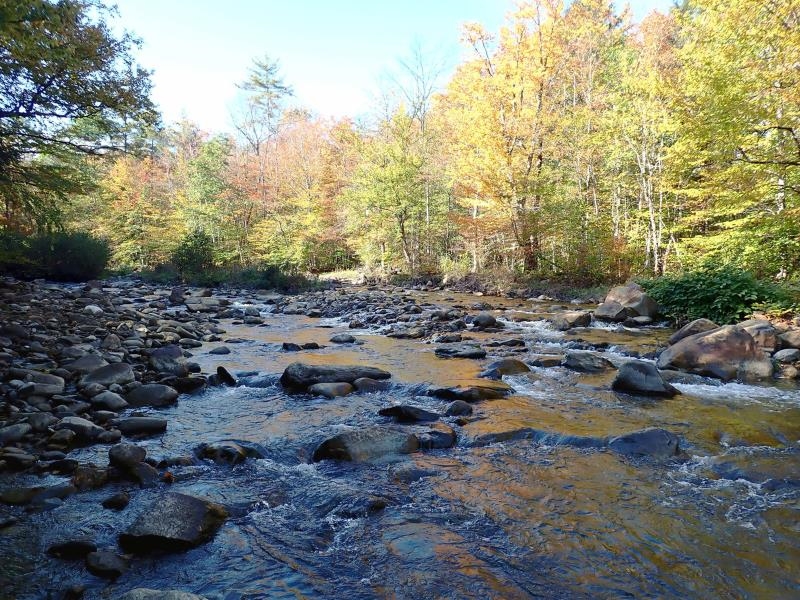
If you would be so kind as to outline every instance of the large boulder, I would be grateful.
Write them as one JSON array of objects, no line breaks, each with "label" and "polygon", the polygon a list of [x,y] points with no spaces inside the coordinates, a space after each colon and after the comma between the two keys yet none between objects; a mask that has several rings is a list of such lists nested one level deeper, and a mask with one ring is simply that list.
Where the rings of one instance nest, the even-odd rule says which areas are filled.
[{"label": "large boulder", "polygon": [[648,295],[641,286],[632,282],[625,285],[612,288],[608,293],[604,302],[607,303],[616,302],[630,311],[630,316],[645,316],[653,318],[658,314],[659,310],[658,303]]},{"label": "large boulder", "polygon": [[179,394],[174,388],[163,384],[145,384],[133,389],[125,398],[128,404],[133,407],[142,407],[146,406],[159,407],[169,406],[176,402]]},{"label": "large boulder", "polygon": [[689,336],[713,330],[719,327],[716,323],[708,319],[702,318],[690,322],[678,330],[668,339],[668,344],[672,345]]},{"label": "large boulder", "polygon": [[339,434],[325,441],[315,450],[312,461],[317,462],[327,459],[350,461],[369,461],[393,455],[414,453],[419,449],[419,442],[415,434],[387,427],[368,427]]},{"label": "large boulder", "polygon": [[679,438],[670,432],[660,428],[650,428],[608,439],[608,446],[614,451],[624,455],[638,457],[668,458],[676,455],[679,450]]},{"label": "large boulder", "polygon": [[287,389],[303,391],[316,383],[332,383],[341,382],[352,383],[357,379],[366,377],[377,380],[390,379],[391,374],[379,368],[354,365],[349,366],[312,365],[296,362],[286,367],[280,379],[280,383]]},{"label": "large boulder", "polygon": [[686,337],[662,352],[656,364],[659,369],[675,369],[726,380],[738,378],[745,380],[762,379],[772,375],[773,367],[771,362],[758,346],[752,336],[744,329],[735,325],[730,325]]},{"label": "large boulder", "polygon": [[750,334],[755,341],[757,346],[762,350],[771,353],[775,351],[779,344],[778,337],[778,332],[770,322],[764,319],[752,319],[737,324]]},{"label": "large boulder", "polygon": [[780,342],[781,348],[793,348],[800,349],[800,329],[795,329],[784,332],[778,336]]},{"label": "large boulder", "polygon": [[95,383],[103,386],[108,387],[114,384],[124,385],[133,382],[135,378],[134,372],[130,364],[124,363],[112,363],[94,370],[85,376],[81,381],[81,385],[85,387]]},{"label": "large boulder", "polygon": [[126,552],[147,553],[155,550],[162,551],[183,551],[201,544],[210,540],[228,516],[227,510],[222,506],[204,499],[179,493],[166,493],[153,502],[134,522],[127,531],[119,536],[120,545]]},{"label": "large boulder", "polygon": [[679,393],[673,386],[665,381],[654,364],[643,361],[630,361],[621,366],[612,384],[612,389],[623,392],[651,396],[671,397]]},{"label": "large boulder", "polygon": [[604,302],[600,304],[594,312],[594,317],[597,319],[607,321],[620,322],[624,321],[628,318],[634,316],[631,311],[618,302]]},{"label": "large boulder", "polygon": [[562,331],[568,330],[575,327],[588,327],[591,323],[591,313],[587,311],[570,311],[557,315],[551,319],[551,323],[554,329]]}]

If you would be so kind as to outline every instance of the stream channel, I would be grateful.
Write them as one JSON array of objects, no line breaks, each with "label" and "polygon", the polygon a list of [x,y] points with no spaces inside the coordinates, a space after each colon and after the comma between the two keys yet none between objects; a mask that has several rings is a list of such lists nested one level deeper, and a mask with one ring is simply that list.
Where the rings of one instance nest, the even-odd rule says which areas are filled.
[{"label": "stream channel", "polygon": [[[86,534],[105,547],[116,548],[116,537],[165,487],[141,489],[117,485],[71,496],[53,510],[25,514],[21,526],[0,536],[5,598],[57,598],[73,584],[86,585],[85,599],[114,598],[133,588],[180,589],[215,599],[278,598],[799,598],[800,592],[800,391],[796,386],[725,384],[710,379],[676,386],[682,394],[670,399],[648,399],[614,393],[609,387],[615,373],[582,374],[557,366],[503,378],[516,392],[503,399],[476,403],[474,415],[463,427],[446,418],[459,434],[456,446],[371,462],[310,461],[315,448],[324,440],[348,428],[392,423],[377,410],[402,401],[443,413],[447,402],[423,395],[429,385],[445,386],[473,382],[484,366],[501,355],[527,360],[538,354],[558,354],[581,344],[604,347],[603,356],[616,363],[663,348],[672,330],[662,327],[635,329],[606,324],[557,333],[547,322],[551,303],[491,298],[493,314],[506,325],[502,333],[462,332],[480,343],[522,336],[526,348],[495,346],[483,360],[437,358],[430,341],[387,338],[375,329],[348,329],[348,322],[271,313],[271,305],[259,305],[266,324],[254,327],[222,320],[223,340],[240,337],[242,343],[208,343],[192,352],[207,374],[221,364],[234,373],[258,371],[261,387],[216,387],[181,399],[172,408],[149,410],[169,419],[167,433],[139,441],[152,458],[191,454],[200,442],[240,440],[256,444],[266,457],[231,466],[207,462],[171,468],[176,481],[168,488],[225,504],[231,515],[211,542],[187,552],[135,558],[129,570],[112,584],[88,574],[80,561],[58,561],[43,552],[54,540]],[[392,374],[390,390],[331,399],[285,393],[277,381],[284,368],[294,361],[334,365],[360,364],[383,368]],[[670,460],[628,458],[604,448],[578,448],[558,441],[564,436],[612,436],[657,426],[679,435],[682,455]],[[441,292],[405,292],[421,305],[470,307],[477,299],[473,295]],[[522,438],[479,446],[476,438],[523,428],[554,433],[545,442]],[[118,489],[131,489],[131,504],[122,512],[101,509],[100,502]],[[108,445],[98,445],[73,451],[69,457],[105,466]],[[63,477],[17,476],[16,484],[47,485],[65,481]],[[282,342],[325,344],[321,350],[283,352]],[[336,345],[327,340],[339,331],[354,334],[360,344]],[[225,356],[209,355],[209,349],[225,344],[233,351]]]}]

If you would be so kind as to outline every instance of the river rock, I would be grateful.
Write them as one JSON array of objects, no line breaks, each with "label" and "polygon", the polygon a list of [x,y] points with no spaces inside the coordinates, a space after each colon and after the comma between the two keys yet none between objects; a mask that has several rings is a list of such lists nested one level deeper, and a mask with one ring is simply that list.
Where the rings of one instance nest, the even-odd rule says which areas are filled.
[{"label": "river rock", "polygon": [[130,364],[120,362],[109,364],[92,371],[82,379],[81,385],[85,387],[91,384],[98,384],[107,388],[114,384],[123,385],[133,382],[135,378],[134,372]]},{"label": "river rock", "polygon": [[70,372],[82,374],[88,374],[110,364],[99,355],[91,354],[86,354],[75,360],[64,364],[61,367]]},{"label": "river rock", "polygon": [[649,428],[609,439],[608,446],[614,451],[624,455],[633,456],[646,456],[656,458],[667,458],[677,455],[679,448],[679,437],[661,428]]},{"label": "river rock", "polygon": [[136,588],[120,596],[117,600],[207,600],[205,597],[182,591],[172,590],[156,590],[145,588]]},{"label": "river rock", "polygon": [[473,414],[473,407],[468,403],[462,400],[455,400],[447,406],[445,411],[445,415],[450,416],[467,416]]},{"label": "river rock", "polygon": [[773,355],[773,359],[778,362],[786,364],[800,361],[800,349],[788,348],[777,352]]},{"label": "river rock", "polygon": [[611,289],[606,296],[604,303],[609,303],[616,302],[628,310],[628,316],[645,316],[653,318],[658,314],[659,309],[658,305],[644,290],[641,286],[632,282],[622,286],[618,286]]},{"label": "river rock", "polygon": [[660,369],[676,369],[718,378],[727,381],[738,377],[745,380],[771,377],[773,369],[772,364],[758,347],[752,336],[746,330],[734,325],[730,325],[688,336],[664,350],[658,358],[656,366]]},{"label": "river rock", "polygon": [[222,506],[204,499],[180,493],[169,492],[162,495],[139,515],[127,531],[119,536],[120,545],[125,551],[139,554],[154,551],[183,551],[201,544],[210,540],[228,516],[227,510]]},{"label": "river rock", "polygon": [[19,423],[1,428],[0,429],[0,445],[5,445],[20,441],[34,429],[29,423]]},{"label": "river rock", "polygon": [[98,551],[87,554],[85,559],[87,570],[97,576],[114,580],[127,571],[128,567],[127,560],[111,551]]},{"label": "river rock", "polygon": [[286,389],[303,391],[316,383],[333,383],[342,382],[351,383],[360,378],[369,378],[377,380],[390,379],[391,374],[381,369],[372,367],[354,366],[344,366],[310,365],[297,362],[289,365],[284,371],[279,381]]},{"label": "river rock", "polygon": [[436,347],[435,352],[435,356],[442,358],[453,358],[476,359],[480,359],[486,357],[487,352],[480,347],[480,346],[468,344],[456,344],[452,345]]},{"label": "river rock", "polygon": [[83,558],[88,554],[97,550],[97,547],[93,540],[86,538],[78,538],[69,540],[58,542],[48,547],[47,554],[56,558],[67,560],[74,560]]},{"label": "river rock", "polygon": [[517,359],[506,358],[491,362],[479,376],[484,378],[495,379],[499,379],[504,375],[514,375],[529,372],[530,368],[523,362]]},{"label": "river rock", "polygon": [[420,449],[445,449],[453,447],[457,441],[457,434],[453,428],[443,423],[433,423],[424,431],[417,433],[416,435]]},{"label": "river rock", "polygon": [[620,368],[612,384],[612,389],[623,392],[652,396],[672,397],[680,392],[665,381],[654,364],[643,361],[631,361],[623,364]]},{"label": "river rock", "polygon": [[782,348],[789,348],[800,349],[800,329],[794,329],[783,333],[778,336]]},{"label": "river rock", "polygon": [[594,312],[594,317],[597,319],[606,321],[621,322],[632,316],[631,311],[618,302],[602,302]]},{"label": "river rock", "polygon": [[326,382],[324,383],[318,383],[313,385],[308,388],[308,393],[325,397],[331,399],[337,397],[345,396],[353,392],[355,389],[352,384],[345,382]]},{"label": "river rock", "polygon": [[701,318],[690,322],[674,333],[671,336],[668,341],[668,345],[672,345],[689,336],[713,330],[719,327],[716,323],[708,319]]},{"label": "river rock", "polygon": [[27,379],[34,383],[32,394],[39,396],[50,396],[63,393],[65,388],[65,380],[61,377],[46,373],[42,373],[35,371],[29,371]]},{"label": "river rock", "polygon": [[555,316],[551,319],[551,323],[554,329],[564,331],[577,327],[588,327],[591,323],[591,313],[587,311],[569,311]]},{"label": "river rock", "polygon": [[267,452],[255,443],[231,440],[220,441],[200,444],[195,450],[195,454],[200,458],[213,460],[215,463],[233,465],[242,463],[248,458],[266,458]]},{"label": "river rock", "polygon": [[376,426],[347,432],[339,434],[325,441],[316,448],[312,459],[314,463],[327,459],[349,461],[369,461],[393,455],[414,453],[419,449],[419,443],[417,438],[414,434],[396,429]]},{"label": "river rock", "polygon": [[81,441],[88,442],[92,441],[98,438],[105,430],[97,425],[86,419],[75,416],[68,416],[61,419],[59,423],[54,426],[55,430],[66,429],[72,431]]},{"label": "river rock", "polygon": [[755,341],[757,346],[763,351],[771,353],[779,346],[778,337],[778,333],[774,326],[769,321],[762,319],[752,319],[737,324],[750,334]]},{"label": "river rock", "polygon": [[344,344],[356,343],[356,338],[350,334],[344,333],[340,333],[333,335],[330,339],[331,343]]},{"label": "river rock", "polygon": [[104,391],[91,397],[90,401],[93,408],[101,410],[107,410],[117,412],[129,406],[128,402],[120,395],[110,391]]},{"label": "river rock", "polygon": [[115,510],[123,510],[130,503],[130,496],[127,492],[123,491],[106,498],[101,504],[105,508]]},{"label": "river rock", "polygon": [[121,469],[127,471],[131,469],[138,464],[144,461],[146,456],[146,450],[140,446],[130,443],[124,442],[115,445],[110,448],[108,452],[110,465]]},{"label": "river rock", "polygon": [[474,328],[486,328],[502,326],[502,324],[499,324],[494,316],[487,312],[481,312],[473,317],[472,321]]},{"label": "river rock", "polygon": [[601,372],[609,369],[613,369],[614,365],[607,359],[591,351],[567,351],[567,352],[561,364],[565,367],[574,370],[582,372],[593,373]]},{"label": "river rock", "polygon": [[354,380],[353,385],[358,392],[363,393],[370,393],[388,390],[392,384],[388,381],[379,381],[366,377],[365,377]]},{"label": "river rock", "polygon": [[145,435],[151,435],[166,432],[167,424],[167,420],[162,418],[150,417],[130,417],[119,420],[116,425],[124,436]]},{"label": "river rock", "polygon": [[447,400],[462,400],[466,402],[477,402],[483,400],[487,400],[503,398],[514,391],[512,387],[500,381],[488,381],[469,385],[438,388],[432,388],[428,390],[428,395]]},{"label": "river rock", "polygon": [[162,407],[169,406],[176,403],[179,394],[175,389],[169,386],[161,384],[145,384],[133,389],[127,394],[126,400],[131,407],[142,407],[146,406],[157,407]]},{"label": "river rock", "polygon": [[416,422],[435,421],[439,419],[440,415],[416,406],[406,404],[402,404],[380,409],[378,414],[382,416],[392,417],[401,422],[407,423]]},{"label": "river rock", "polygon": [[184,376],[188,375],[188,369],[186,364],[186,360],[183,354],[183,350],[177,345],[171,344],[151,351],[148,361],[151,367],[161,373],[169,374],[177,376]]}]

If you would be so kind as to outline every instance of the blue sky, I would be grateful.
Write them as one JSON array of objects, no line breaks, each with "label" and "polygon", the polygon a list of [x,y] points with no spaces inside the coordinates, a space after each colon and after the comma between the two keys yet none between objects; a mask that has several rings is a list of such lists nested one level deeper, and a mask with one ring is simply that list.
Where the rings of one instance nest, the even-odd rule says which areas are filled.
[{"label": "blue sky", "polygon": [[[326,117],[358,116],[369,110],[383,76],[398,66],[398,60],[408,56],[415,43],[453,68],[464,53],[459,41],[462,23],[476,21],[495,33],[515,6],[514,0],[404,0],[398,3],[381,0],[161,0],[115,0],[120,13],[116,23],[140,37],[145,45],[136,53],[141,66],[153,70],[154,96],[168,124],[185,115],[208,131],[230,130],[230,114],[237,100],[236,84],[244,80],[253,59],[266,54],[280,61],[284,78],[295,90],[295,103]],[[664,11],[671,5],[671,0],[634,0],[630,2],[637,20],[654,8]]]}]

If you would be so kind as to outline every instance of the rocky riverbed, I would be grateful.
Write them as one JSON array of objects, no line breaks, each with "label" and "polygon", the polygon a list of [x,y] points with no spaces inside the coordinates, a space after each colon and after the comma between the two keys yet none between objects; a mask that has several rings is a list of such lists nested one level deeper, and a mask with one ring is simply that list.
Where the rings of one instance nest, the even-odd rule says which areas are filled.
[{"label": "rocky riverbed", "polygon": [[797,500],[800,496],[800,390],[800,327],[756,319],[729,328],[696,321],[677,333],[658,324],[657,306],[636,286],[617,287],[598,307],[561,304],[547,298],[488,298],[436,289],[340,288],[294,296],[245,291],[162,288],[131,280],[68,285],[0,280],[0,558],[0,586],[11,597],[162,597],[170,589],[212,598],[313,596],[586,597],[612,595],[788,597],[798,590]]}]

